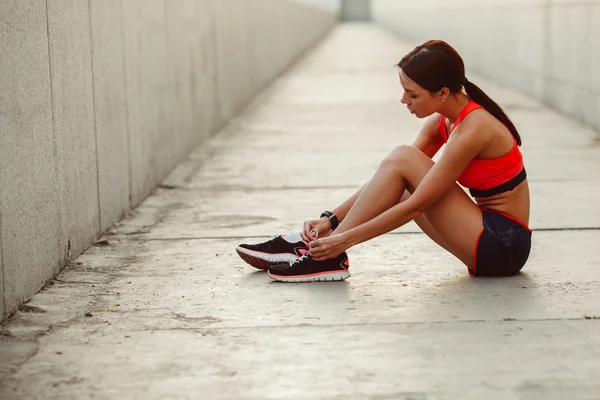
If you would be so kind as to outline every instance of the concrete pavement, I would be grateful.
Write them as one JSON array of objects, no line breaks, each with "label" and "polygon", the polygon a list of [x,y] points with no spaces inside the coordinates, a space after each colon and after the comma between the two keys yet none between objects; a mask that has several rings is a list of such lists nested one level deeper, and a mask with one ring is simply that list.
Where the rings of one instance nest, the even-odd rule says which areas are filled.
[{"label": "concrete pavement", "polygon": [[336,206],[371,176],[381,159],[396,145],[412,141],[422,122],[407,113],[400,102],[401,90],[393,64],[412,47],[373,25],[340,25],[329,38],[263,93],[246,111],[178,167],[154,194],[53,280],[3,327],[0,343],[0,399],[366,399],[600,399],[600,267],[600,189],[600,149],[596,133],[528,99],[470,74],[471,79],[505,107],[521,132],[532,193],[533,250],[522,275],[499,279],[470,278],[462,264],[436,246],[412,224],[349,250],[353,276],[346,282],[325,284],[277,284],[239,259],[234,250],[239,242],[259,242],[278,234],[299,230],[304,220]]}]

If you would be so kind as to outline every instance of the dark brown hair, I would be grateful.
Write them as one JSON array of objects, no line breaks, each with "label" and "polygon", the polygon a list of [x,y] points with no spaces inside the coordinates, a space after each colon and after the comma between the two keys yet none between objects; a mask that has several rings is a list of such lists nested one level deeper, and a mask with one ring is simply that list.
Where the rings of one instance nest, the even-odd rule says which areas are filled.
[{"label": "dark brown hair", "polygon": [[515,126],[500,106],[487,95],[477,86],[466,79],[464,63],[457,51],[444,41],[438,40],[430,40],[416,47],[404,57],[396,66],[400,68],[406,76],[433,94],[446,86],[453,94],[460,91],[463,86],[467,94],[474,101],[482,106],[509,129],[519,146],[521,145],[521,138]]}]

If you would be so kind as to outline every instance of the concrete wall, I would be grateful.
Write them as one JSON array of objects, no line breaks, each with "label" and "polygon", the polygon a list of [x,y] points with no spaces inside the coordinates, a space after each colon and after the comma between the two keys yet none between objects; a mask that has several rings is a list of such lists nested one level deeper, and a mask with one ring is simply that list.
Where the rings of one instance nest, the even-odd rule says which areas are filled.
[{"label": "concrete wall", "polygon": [[328,31],[337,20],[340,1],[281,0],[36,0],[1,0],[0,9],[0,321],[35,293],[71,259],[79,255],[99,235],[145,198],[191,150],[217,131],[263,87],[306,49]]},{"label": "concrete wall", "polygon": [[[3,268],[2,251],[2,247],[1,234],[0,236],[0,310],[4,310],[5,309],[4,292],[4,279]],[[0,218],[0,227],[2,222]],[[4,311],[0,311],[0,316],[2,312]],[[1,188],[0,186],[0,190],[1,192]],[[0,320],[1,322],[1,317]]]},{"label": "concrete wall", "polygon": [[342,0],[341,7],[340,18],[342,21],[346,21],[350,22],[355,21],[368,21],[371,19],[370,14],[370,0]]},{"label": "concrete wall", "polygon": [[59,271],[62,257],[60,201],[59,190],[61,184],[57,176],[58,164],[55,137],[62,135],[53,129],[53,114],[46,0],[33,0],[25,2],[18,0],[3,0],[0,4],[0,230],[2,245],[3,289],[4,307],[1,312],[4,316],[37,291],[45,281]]},{"label": "concrete wall", "polygon": [[435,38],[446,40],[461,53],[470,71],[479,73],[534,97],[562,112],[600,130],[600,24],[600,0],[421,0],[417,2],[402,2],[394,0],[372,0],[372,15],[374,20],[416,43]]},{"label": "concrete wall", "polygon": [[320,10],[328,12],[330,14],[334,14],[337,19],[340,12],[342,0],[289,0],[289,2],[307,6],[312,8],[316,8]]}]

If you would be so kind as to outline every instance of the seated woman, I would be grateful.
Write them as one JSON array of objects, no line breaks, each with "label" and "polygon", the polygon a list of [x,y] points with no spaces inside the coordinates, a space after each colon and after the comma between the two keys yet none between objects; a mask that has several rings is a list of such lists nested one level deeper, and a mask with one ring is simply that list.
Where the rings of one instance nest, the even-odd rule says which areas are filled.
[{"label": "seated woman", "polygon": [[[353,246],[393,230],[413,220],[430,238],[465,264],[471,276],[506,276],[518,273],[527,261],[531,246],[531,231],[528,227],[530,203],[530,194],[520,146],[521,139],[515,126],[501,108],[478,87],[466,79],[463,60],[451,46],[442,41],[434,40],[417,46],[397,64],[400,82],[404,90],[401,102],[418,118],[427,118],[413,145],[402,145],[396,148],[382,161],[373,177],[356,193],[332,211],[323,212],[320,219],[306,221],[300,233],[277,237],[259,245],[242,244],[237,249],[238,254],[251,265],[268,270],[269,277],[282,282],[333,281],[349,278],[349,263],[346,251]],[[431,159],[444,144],[445,148],[437,163]],[[472,200],[456,183],[469,189]]]}]

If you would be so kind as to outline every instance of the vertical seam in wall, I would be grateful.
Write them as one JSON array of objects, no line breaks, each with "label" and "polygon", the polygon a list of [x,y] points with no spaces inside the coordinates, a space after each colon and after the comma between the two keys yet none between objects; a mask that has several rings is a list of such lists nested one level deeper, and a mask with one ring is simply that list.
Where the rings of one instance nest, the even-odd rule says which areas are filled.
[{"label": "vertical seam in wall", "polygon": [[[5,288],[6,290],[4,275],[3,249],[2,244],[2,229],[1,231],[2,223],[1,202],[0,203],[0,264],[1,270],[0,268],[0,273],[2,277],[2,310],[0,310],[0,315],[6,318],[6,293]],[[2,189],[1,186],[1,179],[0,182],[0,194]],[[0,322],[3,320],[0,318]],[[0,199],[1,200],[1,195]]]},{"label": "vertical seam in wall", "polygon": [[547,99],[547,91],[545,81],[551,78],[551,62],[549,61],[550,53],[550,29],[549,27],[551,15],[551,5],[549,0],[541,4],[542,22],[541,34],[542,40],[541,46],[542,58],[542,63],[540,71],[542,82],[542,89],[539,95],[540,101],[544,104],[548,104]]},{"label": "vertical seam in wall", "polygon": [[[163,0],[164,23],[165,29],[165,60],[166,80],[167,90],[175,92],[173,89],[171,82],[175,82],[174,76],[171,76],[170,71],[169,42],[169,22],[168,5],[167,7],[168,0]],[[173,135],[173,139],[170,142],[172,146],[171,152],[172,160],[176,160],[176,164],[180,162],[179,158],[175,156],[177,152],[177,140],[175,139],[176,135]],[[170,129],[174,128],[172,111],[169,107],[166,114],[167,122],[166,126]],[[174,167],[170,167],[168,171],[164,171],[165,176],[162,180],[169,176]],[[162,132],[158,135],[167,134],[169,132]],[[172,104],[168,100],[166,104]],[[171,165],[172,161],[168,164]]]},{"label": "vertical seam in wall", "polygon": [[100,189],[100,181],[99,161],[98,140],[97,121],[96,110],[96,96],[94,62],[93,52],[92,47],[93,47],[92,32],[92,19],[91,12],[92,14],[91,0],[88,0],[89,33],[90,47],[91,74],[92,84],[92,100],[94,124],[95,152],[96,161],[97,183],[98,216],[98,231],[101,235],[103,231],[102,226],[101,198]]},{"label": "vertical seam in wall", "polygon": [[[7,317],[6,298],[6,289],[4,275],[4,261],[3,257],[2,236],[2,194],[2,181],[0,178],[0,275],[2,279],[2,309],[0,309],[0,324],[2,321],[2,319]],[[0,165],[1,168],[1,162]]]},{"label": "vertical seam in wall", "polygon": [[[591,17],[593,14],[593,4],[585,4],[581,7],[584,7],[585,18],[584,20],[585,26],[584,30],[585,34],[584,45],[584,52],[591,48],[590,43],[590,35],[587,34],[591,26]],[[586,57],[584,63],[584,71],[586,79],[589,78],[591,81],[591,75],[589,57]],[[582,115],[580,119],[589,125],[593,125],[586,121],[586,113],[584,110]],[[592,86],[590,93],[594,91]]]},{"label": "vertical seam in wall", "polygon": [[59,185],[58,160],[57,154],[56,131],[56,125],[54,107],[53,84],[51,52],[50,26],[49,19],[48,0],[44,1],[46,6],[47,28],[48,50],[50,93],[50,98],[52,121],[53,147],[55,174],[55,181],[57,197],[57,202],[59,203],[56,208],[57,212],[58,230],[57,246],[59,269],[62,268],[60,264],[62,257],[61,243],[62,231],[62,218],[59,195],[58,189]]},{"label": "vertical seam in wall", "polygon": [[208,138],[212,136],[213,133],[219,131],[226,123],[223,118],[222,103],[219,78],[220,78],[218,67],[219,67],[219,41],[217,23],[218,17],[216,14],[213,0],[208,3],[210,8],[208,15],[212,15],[213,17],[211,25],[212,35],[214,42],[213,48],[214,52],[213,63],[214,80],[215,90],[212,92],[216,94],[216,97],[210,100],[215,100],[214,104],[215,106],[212,110],[213,116],[209,116],[211,123],[215,122],[214,126],[210,123]]},{"label": "vertical seam in wall", "polygon": [[128,97],[128,93],[126,61],[125,36],[123,0],[120,0],[121,20],[122,55],[122,61],[124,81],[125,108],[126,124],[125,128],[126,130],[127,146],[128,168],[128,209],[131,209],[132,205],[132,169],[131,165],[132,161],[131,150],[130,125],[128,108],[129,104]]}]

